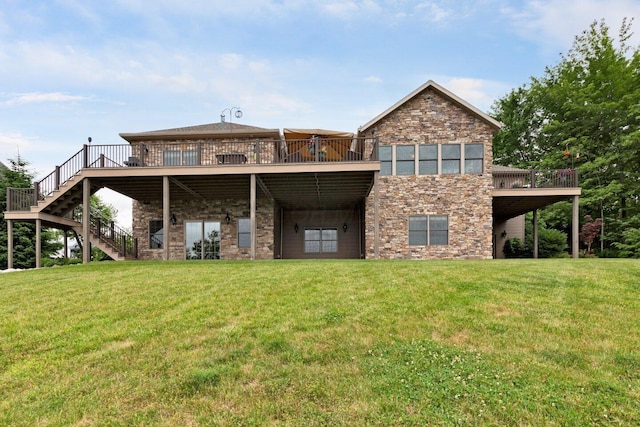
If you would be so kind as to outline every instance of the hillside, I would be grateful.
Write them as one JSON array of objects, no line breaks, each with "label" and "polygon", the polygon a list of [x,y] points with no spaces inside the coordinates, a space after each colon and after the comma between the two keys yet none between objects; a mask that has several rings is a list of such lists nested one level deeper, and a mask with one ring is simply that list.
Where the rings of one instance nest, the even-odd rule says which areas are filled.
[{"label": "hillside", "polygon": [[555,260],[451,261],[391,261],[141,262],[103,263],[7,273],[0,276],[0,425],[444,425],[640,425],[640,262],[633,260]]}]

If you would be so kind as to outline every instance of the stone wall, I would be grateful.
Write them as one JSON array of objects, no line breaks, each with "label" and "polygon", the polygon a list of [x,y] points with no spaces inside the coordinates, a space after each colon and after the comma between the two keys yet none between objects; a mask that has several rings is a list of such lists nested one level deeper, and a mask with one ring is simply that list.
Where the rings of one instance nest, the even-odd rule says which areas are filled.
[{"label": "stone wall", "polygon": [[[185,260],[184,235],[184,222],[190,220],[207,220],[221,222],[221,241],[220,250],[222,259],[250,259],[250,248],[238,248],[237,226],[239,218],[250,218],[250,212],[249,201],[242,199],[216,201],[171,201],[171,214],[176,216],[177,221],[176,225],[169,225],[170,235],[170,259]],[[161,201],[147,202],[133,201],[133,235],[138,238],[139,259],[163,259],[164,249],[149,249],[149,220],[162,220],[162,205]],[[256,208],[257,236],[256,259],[274,259],[274,203],[260,199]],[[231,220],[228,225],[225,219],[228,211]]]},{"label": "stone wall", "polygon": [[272,139],[248,138],[237,138],[221,140],[208,139],[173,141],[158,141],[136,142],[132,143],[132,155],[139,158],[144,166],[163,166],[165,152],[170,151],[198,153],[201,165],[213,165],[223,163],[223,156],[231,154],[238,155],[244,155],[243,161],[238,161],[237,157],[233,163],[266,164],[275,163],[279,161],[278,151],[280,142]]},{"label": "stone wall", "polygon": [[[380,258],[437,258],[441,259],[460,258],[492,258],[492,202],[491,191],[493,183],[491,175],[492,159],[492,128],[485,122],[429,87],[375,124],[375,135],[379,137],[381,145],[482,143],[484,147],[484,165],[483,174],[380,176],[378,181],[379,239],[378,245]],[[440,246],[410,246],[408,236],[409,215],[430,215],[449,215],[449,244]],[[367,259],[375,256],[374,228],[374,192],[372,191],[366,202],[366,239]]]}]

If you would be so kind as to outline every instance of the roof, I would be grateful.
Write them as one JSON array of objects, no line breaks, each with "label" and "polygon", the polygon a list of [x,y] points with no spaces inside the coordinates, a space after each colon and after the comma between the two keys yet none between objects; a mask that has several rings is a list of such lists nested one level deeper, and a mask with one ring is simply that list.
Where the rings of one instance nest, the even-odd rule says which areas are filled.
[{"label": "roof", "polygon": [[176,128],[135,133],[120,133],[121,137],[129,142],[140,141],[166,139],[196,139],[207,138],[244,137],[268,137],[280,139],[280,133],[278,129],[270,129],[228,122],[219,122],[207,124]]},{"label": "roof", "polygon": [[425,83],[380,114],[359,128],[359,132],[365,132],[372,127],[378,122],[396,110],[410,100],[427,89],[431,89],[437,92],[442,96],[461,107],[485,122],[497,131],[502,127],[502,124],[488,115],[438,84],[431,80],[430,80]]},{"label": "roof", "polygon": [[528,170],[512,167],[493,164],[492,167],[492,172],[495,173],[530,173],[530,171]]}]

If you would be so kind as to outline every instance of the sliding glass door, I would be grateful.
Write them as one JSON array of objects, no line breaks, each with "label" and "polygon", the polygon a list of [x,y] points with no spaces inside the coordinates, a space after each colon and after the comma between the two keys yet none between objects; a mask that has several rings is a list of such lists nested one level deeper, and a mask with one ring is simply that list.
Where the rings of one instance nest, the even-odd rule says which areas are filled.
[{"label": "sliding glass door", "polygon": [[214,221],[193,221],[189,220],[185,222],[185,258],[188,260],[220,259],[220,222]]}]

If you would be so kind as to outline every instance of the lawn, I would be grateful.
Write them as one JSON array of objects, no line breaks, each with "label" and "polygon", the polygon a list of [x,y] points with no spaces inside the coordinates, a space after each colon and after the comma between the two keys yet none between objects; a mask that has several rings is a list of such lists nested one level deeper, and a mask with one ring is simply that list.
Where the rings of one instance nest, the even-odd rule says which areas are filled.
[{"label": "lawn", "polygon": [[423,261],[261,261],[100,263],[0,274],[0,426],[88,425],[232,426],[241,425],[576,425],[640,425],[640,263],[636,260],[561,259],[555,260]]}]

